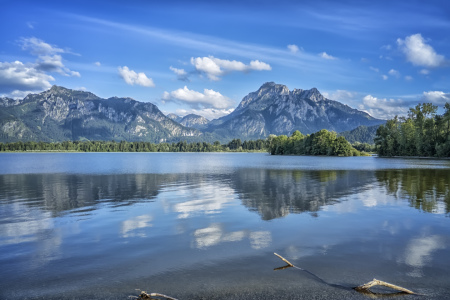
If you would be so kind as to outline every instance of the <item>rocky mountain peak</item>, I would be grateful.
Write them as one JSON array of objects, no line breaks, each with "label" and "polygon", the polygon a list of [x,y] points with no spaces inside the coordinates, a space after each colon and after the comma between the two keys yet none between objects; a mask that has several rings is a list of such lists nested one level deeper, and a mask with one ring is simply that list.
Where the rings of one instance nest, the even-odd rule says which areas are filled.
[{"label": "rocky mountain peak", "polygon": [[309,99],[317,102],[318,101],[322,101],[326,99],[318,90],[318,89],[314,87],[309,90],[304,90],[302,94],[303,98]]},{"label": "rocky mountain peak", "polygon": [[287,86],[281,84],[277,84],[273,82],[265,82],[258,90],[258,95],[269,94],[277,94],[284,95],[289,94],[289,90]]},{"label": "rocky mountain peak", "polygon": [[177,115],[173,113],[170,113],[166,116],[169,118],[177,122],[180,122],[182,119],[182,117]]},{"label": "rocky mountain peak", "polygon": [[202,116],[194,114],[189,114],[185,116],[184,116],[179,123],[183,125],[183,126],[190,127],[198,129],[202,129],[206,127],[206,126],[210,121]]},{"label": "rocky mountain peak", "polygon": [[11,98],[5,97],[0,97],[0,106],[4,106],[5,107],[17,105],[21,103],[21,100],[16,100]]}]

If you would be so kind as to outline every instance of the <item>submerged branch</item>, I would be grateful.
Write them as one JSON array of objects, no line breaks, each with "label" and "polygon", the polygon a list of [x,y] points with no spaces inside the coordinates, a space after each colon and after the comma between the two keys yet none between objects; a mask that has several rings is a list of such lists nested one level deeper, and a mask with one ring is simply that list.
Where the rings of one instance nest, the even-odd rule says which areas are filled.
[{"label": "submerged branch", "polygon": [[[379,280],[374,279],[366,284],[351,288],[356,291],[368,295],[370,295],[376,298],[381,297],[399,295],[406,294],[410,294],[419,295],[412,291],[402,287]],[[282,260],[288,264],[285,266],[274,269],[275,270],[281,270],[292,267],[299,269],[308,273],[312,275],[320,281],[330,286],[341,288],[348,288],[341,285],[327,283],[326,281],[314,274],[309,271],[296,266],[280,255],[276,253],[273,253]],[[378,293],[374,293],[368,289],[374,286],[384,286],[401,292],[396,293],[386,294]]]},{"label": "submerged branch", "polygon": [[157,293],[148,293],[142,290],[138,298],[136,299],[158,299],[153,297],[156,297],[163,298],[171,300],[179,300],[177,299],[163,294]]},{"label": "submerged branch", "polygon": [[365,284],[358,286],[354,288],[357,291],[362,291],[369,290],[371,287],[376,286],[383,286],[391,288],[408,294],[416,294],[416,293],[412,291],[402,287],[392,284],[380,280],[374,279],[373,280]]},{"label": "submerged branch", "polygon": [[288,264],[288,266],[293,267],[294,265],[286,259],[280,255],[276,253],[273,254],[279,257],[279,258]]}]

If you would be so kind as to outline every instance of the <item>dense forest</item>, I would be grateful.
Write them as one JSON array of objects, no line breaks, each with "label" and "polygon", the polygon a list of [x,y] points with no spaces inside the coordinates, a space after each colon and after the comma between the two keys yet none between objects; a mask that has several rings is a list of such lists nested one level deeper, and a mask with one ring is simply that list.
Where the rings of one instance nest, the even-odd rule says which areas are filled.
[{"label": "dense forest", "polygon": [[50,142],[26,142],[0,143],[0,152],[11,151],[64,151],[87,152],[211,152],[240,151],[265,151],[267,148],[267,141],[261,139],[242,142],[240,139],[234,139],[228,143],[222,145],[219,141],[215,141],[213,144],[205,142],[199,142],[187,143],[186,141],[175,143],[161,143],[157,144],[146,142],[131,142],[123,141],[119,142],[111,141],[69,141],[49,143]]},{"label": "dense forest", "polygon": [[438,107],[430,103],[424,103],[410,109],[406,117],[396,117],[387,121],[385,125],[381,125],[377,130],[375,140],[376,152],[381,156],[409,156],[432,157],[450,157],[450,103],[446,103],[444,107],[444,113],[441,115],[437,114]]},{"label": "dense forest", "polygon": [[[218,140],[213,143],[201,142],[195,142],[189,143],[185,141],[175,143],[160,143],[158,144],[146,142],[108,141],[87,141],[41,142],[24,142],[0,143],[0,152],[19,151],[63,151],[86,152],[226,152],[267,151],[273,155],[281,155],[285,154],[300,155],[319,155],[342,156],[357,156],[362,154],[356,149],[343,137],[325,129],[310,135],[303,135],[299,131],[295,131],[290,137],[283,135],[277,136],[271,135],[266,139],[251,140],[242,142],[240,139],[234,139],[226,144],[221,144]],[[357,143],[354,145],[362,151],[370,151],[372,147],[368,144]]]},{"label": "dense forest", "polygon": [[333,132],[324,129],[310,135],[304,135],[298,131],[295,131],[289,138],[285,135],[276,136],[271,134],[268,139],[269,145],[269,152],[273,155],[282,155],[286,154],[301,155],[317,155],[340,156],[360,156],[362,153],[353,147],[343,136],[339,136],[334,132]]}]

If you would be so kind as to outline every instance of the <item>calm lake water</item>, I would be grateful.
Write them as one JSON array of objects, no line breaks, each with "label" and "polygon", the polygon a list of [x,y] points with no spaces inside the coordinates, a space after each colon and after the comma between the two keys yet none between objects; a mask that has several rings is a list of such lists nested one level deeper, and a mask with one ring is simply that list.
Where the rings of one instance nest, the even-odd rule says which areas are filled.
[{"label": "calm lake water", "polygon": [[[0,299],[123,299],[139,293],[135,289],[166,294],[181,299],[369,299],[350,288],[376,278],[411,289],[426,296],[403,296],[402,299],[450,299],[450,161],[425,159],[385,159],[370,157],[335,158],[331,157],[275,156],[258,153],[4,153],[0,157]],[[292,268],[274,271],[285,264],[275,256],[275,251],[296,265],[320,277],[323,281],[304,271]],[[378,292],[392,291],[378,288]]]}]

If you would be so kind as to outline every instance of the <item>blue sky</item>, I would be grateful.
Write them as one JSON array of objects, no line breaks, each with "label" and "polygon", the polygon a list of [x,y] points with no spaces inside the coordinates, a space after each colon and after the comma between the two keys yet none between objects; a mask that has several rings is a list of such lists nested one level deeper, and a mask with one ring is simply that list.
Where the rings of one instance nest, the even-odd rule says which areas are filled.
[{"label": "blue sky", "polygon": [[318,1],[113,1],[20,1],[0,1],[0,95],[17,98],[32,92],[41,92],[54,84],[73,89],[88,90],[101,97],[131,97],[137,100],[154,103],[164,112],[182,114],[195,113],[214,119],[232,111],[245,95],[258,89],[264,82],[271,81],[286,85],[290,88],[308,89],[315,87],[327,97],[368,112],[375,117],[386,118],[404,114],[419,102],[431,102],[441,106],[450,99],[450,1]]}]

